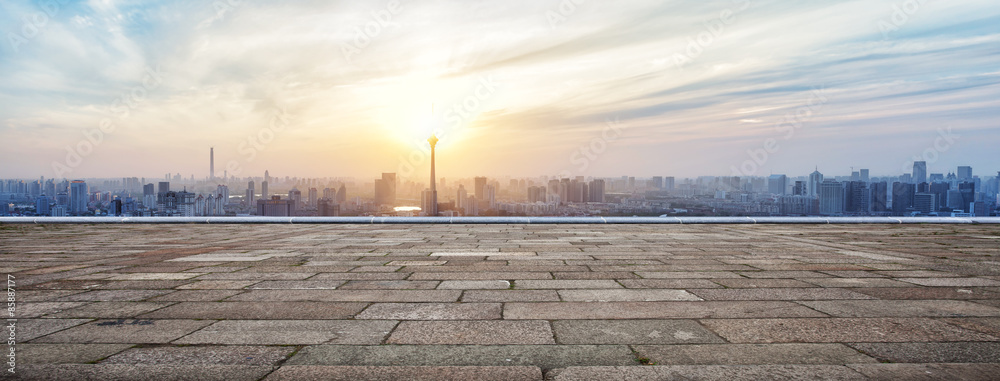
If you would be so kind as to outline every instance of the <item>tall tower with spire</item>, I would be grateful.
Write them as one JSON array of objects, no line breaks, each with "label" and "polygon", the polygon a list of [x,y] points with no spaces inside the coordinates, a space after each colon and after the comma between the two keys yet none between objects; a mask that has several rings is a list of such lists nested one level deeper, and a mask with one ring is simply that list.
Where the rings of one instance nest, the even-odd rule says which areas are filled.
[{"label": "tall tower with spire", "polygon": [[214,170],[214,147],[210,147],[210,180],[214,180],[215,179]]},{"label": "tall tower with spire", "polygon": [[427,212],[427,216],[438,216],[438,206],[436,185],[435,162],[435,147],[438,140],[434,134],[428,139],[428,141],[431,147],[431,159],[430,182],[430,204]]}]

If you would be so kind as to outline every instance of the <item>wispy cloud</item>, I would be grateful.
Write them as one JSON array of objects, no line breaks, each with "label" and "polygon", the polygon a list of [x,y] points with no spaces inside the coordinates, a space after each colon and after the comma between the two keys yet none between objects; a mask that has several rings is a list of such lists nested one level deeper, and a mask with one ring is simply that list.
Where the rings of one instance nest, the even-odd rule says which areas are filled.
[{"label": "wispy cloud", "polygon": [[[238,144],[266,124],[276,106],[296,115],[296,122],[245,165],[249,173],[270,171],[295,175],[369,175],[396,169],[398,157],[411,151],[434,123],[451,128],[440,110],[466,101],[484,75],[496,80],[498,88],[441,143],[440,172],[460,176],[476,174],[551,174],[567,165],[572,150],[599,134],[607,118],[620,118],[629,130],[590,167],[588,174],[685,175],[724,174],[762,141],[776,134],[773,125],[801,105],[804,95],[823,87],[832,99],[762,171],[805,173],[818,161],[830,166],[870,166],[873,172],[893,173],[935,129],[945,125],[1000,140],[1000,77],[997,72],[1000,12],[992,1],[928,2],[888,35],[879,26],[893,17],[893,1],[798,2],[753,0],[719,31],[709,25],[724,11],[742,6],[744,1],[679,2],[675,1],[583,2],[554,27],[546,13],[558,9],[560,1],[401,1],[390,22],[379,21],[390,2],[244,1],[219,9],[227,2],[99,0],[67,2],[15,50],[9,35],[21,36],[25,20],[45,11],[35,1],[17,0],[0,3],[0,31],[9,37],[0,52],[0,134],[7,143],[0,152],[0,176],[51,176],[50,164],[112,112],[109,105],[140,83],[147,68],[161,66],[167,77],[73,175],[106,176],[204,172],[204,151],[214,145],[217,157],[241,158]],[[995,166],[989,146],[973,145],[955,150],[984,150],[938,161],[940,165]],[[694,40],[702,51],[683,66],[674,65],[674,54],[686,52]],[[356,47],[359,30],[371,40],[348,58],[344,46]],[[432,103],[439,105],[437,118],[424,123]],[[704,33],[712,34],[709,45],[696,42]]]}]

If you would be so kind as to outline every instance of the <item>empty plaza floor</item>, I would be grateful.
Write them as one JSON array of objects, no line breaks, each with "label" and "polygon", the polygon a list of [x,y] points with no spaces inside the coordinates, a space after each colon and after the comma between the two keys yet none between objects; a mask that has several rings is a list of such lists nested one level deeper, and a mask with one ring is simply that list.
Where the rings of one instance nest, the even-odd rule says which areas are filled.
[{"label": "empty plaza floor", "polygon": [[4,337],[14,328],[15,373],[6,366],[3,378],[55,380],[299,380],[307,379],[536,380],[941,379],[1000,379],[1000,227],[993,225],[522,225],[0,225],[0,272],[8,278],[8,296],[16,304]]}]

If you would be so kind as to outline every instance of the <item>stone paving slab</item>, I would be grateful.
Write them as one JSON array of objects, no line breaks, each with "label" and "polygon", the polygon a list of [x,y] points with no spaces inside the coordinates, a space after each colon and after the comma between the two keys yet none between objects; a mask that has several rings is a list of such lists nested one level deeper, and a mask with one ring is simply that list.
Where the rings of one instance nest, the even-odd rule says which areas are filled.
[{"label": "stone paving slab", "polygon": [[343,319],[353,317],[368,305],[367,303],[309,302],[278,302],[270,303],[248,302],[224,302],[182,302],[139,316],[140,318],[155,319],[212,319],[219,320],[226,319],[249,320],[255,319],[264,320],[297,319]]},{"label": "stone paving slab", "polygon": [[631,349],[624,345],[403,345],[369,346],[319,345],[306,347],[286,362],[285,365],[349,365],[372,366],[535,366],[545,369],[590,365],[636,365]]},{"label": "stone paving slab", "polygon": [[375,303],[358,315],[356,319],[407,320],[440,320],[501,319],[501,304],[497,303]]},{"label": "stone paving slab", "polygon": [[316,320],[225,320],[223,321],[208,321],[213,324],[175,341],[177,344],[281,345],[307,345],[328,343],[335,344],[380,344],[398,322],[394,321]]},{"label": "stone paving slab", "polygon": [[17,278],[18,373],[25,379],[472,379],[848,379],[987,379],[997,371],[1000,336],[1000,233],[994,225],[917,225],[873,227],[860,225],[541,225],[30,225],[0,226],[0,269]]},{"label": "stone paving slab", "polygon": [[906,342],[997,341],[995,337],[963,329],[930,318],[827,318],[825,319],[719,319],[703,320],[702,324],[714,331],[727,340],[734,343],[845,342]]},{"label": "stone paving slab", "polygon": [[234,365],[267,366],[277,365],[294,352],[295,347],[283,346],[246,346],[232,345],[230,346],[195,346],[173,347],[144,347],[127,349],[102,360],[100,364],[163,365]]},{"label": "stone paving slab", "polygon": [[215,321],[181,320],[151,320],[129,319],[118,319],[114,320],[98,320],[55,333],[33,340],[34,343],[123,343],[146,344],[161,344],[170,342],[213,323]]},{"label": "stone paving slab", "polygon": [[432,345],[461,344],[493,345],[538,344],[555,344],[550,323],[546,321],[512,321],[497,320],[493,321],[402,321],[387,340],[387,344],[409,344]]},{"label": "stone paving slab", "polygon": [[558,381],[583,380],[685,380],[727,381],[732,380],[740,381],[763,380],[812,380],[833,381],[866,380],[863,375],[845,366],[825,365],[761,365],[753,366],[731,365],[699,365],[694,366],[592,367],[571,367],[551,372],[546,379]]},{"label": "stone paving slab", "polygon": [[400,380],[425,381],[461,381],[470,380],[493,381],[533,381],[542,379],[542,373],[540,368],[527,366],[469,366],[465,367],[457,366],[325,366],[291,365],[282,367],[269,375],[265,380],[270,381],[324,380],[337,381],[369,380],[378,381],[395,381]]},{"label": "stone paving slab", "polygon": [[686,318],[744,318],[753,317],[757,318],[780,317],[826,317],[827,315],[791,302],[769,301],[739,302],[603,302],[599,303],[577,302],[545,303],[507,303],[504,307],[504,319],[542,319],[546,320],[587,319],[609,320],[618,319],[663,319]]},{"label": "stone paving slab", "polygon": [[118,381],[147,380],[180,381],[257,381],[272,372],[275,368],[268,366],[197,365],[129,365],[107,364],[63,364],[61,365],[26,365],[18,368],[18,379],[25,380],[41,380]]},{"label": "stone paving slab", "polygon": [[878,362],[873,358],[865,355],[852,348],[842,344],[807,344],[794,343],[790,344],[729,344],[725,345],[711,344],[681,345],[638,345],[633,347],[639,355],[647,358],[659,365],[723,365],[792,364],[811,365],[826,364],[833,365],[871,363]]},{"label": "stone paving slab", "polygon": [[130,344],[21,344],[16,347],[18,361],[25,364],[79,364],[92,363],[123,351],[134,346]]},{"label": "stone paving slab", "polygon": [[914,343],[852,343],[850,346],[864,353],[879,359],[884,362],[903,363],[1000,363],[1000,342],[984,342]]},{"label": "stone paving slab", "polygon": [[996,375],[1000,373],[1000,364],[863,364],[848,366],[873,381],[912,380],[924,381],[939,380],[991,381],[996,379]]},{"label": "stone paving slab", "polygon": [[670,344],[721,343],[725,341],[693,320],[626,320],[612,321],[590,320],[561,320],[551,322],[559,344]]}]

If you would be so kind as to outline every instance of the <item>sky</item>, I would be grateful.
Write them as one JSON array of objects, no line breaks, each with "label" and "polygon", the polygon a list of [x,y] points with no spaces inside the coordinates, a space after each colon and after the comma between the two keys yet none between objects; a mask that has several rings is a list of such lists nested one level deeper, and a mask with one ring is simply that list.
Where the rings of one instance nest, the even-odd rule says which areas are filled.
[{"label": "sky", "polygon": [[70,178],[209,174],[209,150],[214,147],[216,175],[256,176],[367,177],[394,171],[402,178],[424,179],[429,171],[429,134],[437,134],[436,163],[438,177],[497,176],[730,176],[805,175],[816,168],[828,175],[848,175],[852,169],[869,168],[873,176],[907,173],[914,160],[926,160],[931,173],[954,172],[958,165],[971,165],[976,175],[991,176],[1000,170],[1000,9],[994,0],[696,1],[517,0],[269,1],[9,0],[0,5],[0,178]]}]

